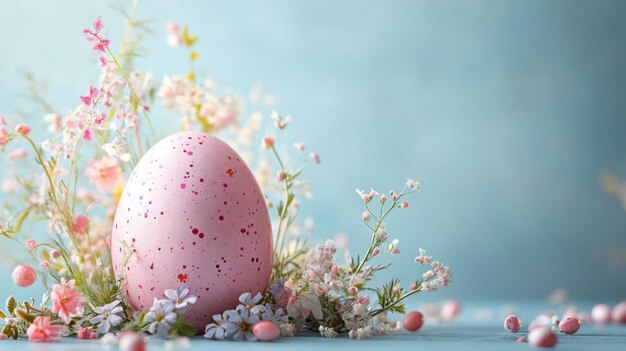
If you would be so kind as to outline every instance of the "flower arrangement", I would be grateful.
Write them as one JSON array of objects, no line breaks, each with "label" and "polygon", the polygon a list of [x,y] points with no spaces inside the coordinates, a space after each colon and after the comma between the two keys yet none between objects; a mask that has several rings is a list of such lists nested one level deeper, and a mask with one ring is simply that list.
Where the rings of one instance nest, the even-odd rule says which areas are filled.
[{"label": "flower arrangement", "polygon": [[[185,76],[164,76],[161,84],[154,83],[151,74],[134,69],[133,61],[147,27],[145,22],[135,19],[132,10],[128,15],[126,33],[116,54],[111,48],[113,42],[103,36],[103,21],[99,18],[82,34],[98,57],[101,73],[98,84],[88,87],[75,110],[65,115],[56,114],[31,76],[31,96],[48,112],[44,118],[50,137],[42,142],[36,142],[28,125],[19,123],[10,129],[8,120],[0,115],[0,146],[11,163],[23,159],[30,153],[40,171],[9,171],[1,189],[13,199],[4,204],[6,219],[0,222],[0,235],[21,247],[34,264],[23,263],[15,267],[12,277],[17,287],[31,286],[39,277],[47,291],[40,301],[18,301],[10,296],[0,316],[5,322],[0,338],[26,338],[39,342],[54,341],[63,336],[75,336],[82,339],[102,338],[104,343],[115,339],[114,334],[142,333],[158,338],[196,335],[199,331],[184,320],[185,313],[198,299],[183,285],[169,289],[145,311],[137,311],[124,300],[124,274],[114,275],[111,263],[111,228],[116,207],[128,175],[144,153],[157,140],[150,105],[158,103],[181,118],[180,129],[217,133],[239,152],[249,165],[256,164],[255,177],[263,190],[268,208],[275,214],[274,257],[270,287],[267,291],[241,291],[237,308],[215,315],[204,331],[207,339],[270,340],[272,335],[293,336],[301,330],[313,330],[328,338],[347,332],[350,338],[362,339],[395,331],[401,326],[388,320],[387,313],[405,313],[404,300],[419,292],[434,291],[449,284],[452,275],[449,267],[431,258],[422,248],[417,251],[415,280],[405,287],[397,278],[379,287],[370,287],[376,273],[388,269],[391,264],[377,263],[383,256],[400,254],[399,240],[390,240],[387,222],[391,213],[409,208],[408,196],[422,188],[418,182],[408,179],[400,192],[356,191],[365,209],[360,219],[370,232],[370,244],[364,255],[348,259],[346,264],[337,263],[337,246],[331,239],[313,248],[299,235],[308,224],[299,220],[300,197],[307,197],[311,190],[310,182],[302,179],[304,167],[292,167],[279,151],[280,137],[264,136],[260,142],[266,153],[254,160],[253,149],[262,121],[263,111],[252,112],[246,120],[243,116],[244,98],[231,93],[220,93],[212,81],[199,82],[194,66],[199,54],[193,46],[199,38],[172,22],[167,25],[169,44],[186,49],[190,68]],[[46,221],[49,235],[41,241],[24,234],[24,223]],[[262,110],[273,104],[273,98],[257,86],[250,95],[249,104]],[[304,143],[295,143],[292,150],[304,161],[319,165],[320,157],[314,152],[303,158]],[[292,118],[272,111],[271,118],[278,132],[287,128]],[[278,166],[274,172],[267,157],[268,152]],[[124,255],[132,260],[132,250]]]}]

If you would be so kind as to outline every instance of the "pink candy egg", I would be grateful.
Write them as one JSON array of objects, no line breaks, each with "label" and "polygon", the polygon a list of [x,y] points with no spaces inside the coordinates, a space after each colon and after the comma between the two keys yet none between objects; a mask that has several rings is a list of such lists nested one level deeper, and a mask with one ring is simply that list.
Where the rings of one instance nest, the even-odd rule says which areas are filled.
[{"label": "pink candy egg", "polygon": [[566,334],[571,335],[575,333],[580,329],[580,325],[581,325],[580,321],[576,318],[569,317],[569,318],[560,321],[559,324],[559,329],[562,333]]},{"label": "pink candy egg", "polygon": [[12,277],[13,281],[17,286],[24,287],[28,287],[32,285],[35,281],[37,275],[35,270],[30,266],[23,265],[19,265],[15,267],[12,273]]},{"label": "pink candy egg", "polygon": [[257,337],[258,340],[263,341],[272,341],[276,339],[280,336],[280,331],[278,327],[272,322],[268,321],[260,321],[253,326],[252,330],[253,334]]},{"label": "pink candy egg", "polygon": [[413,311],[405,315],[403,324],[404,328],[408,331],[413,332],[417,331],[423,326],[424,322],[424,316],[418,311]]},{"label": "pink candy egg", "polygon": [[457,318],[460,313],[461,309],[461,304],[459,301],[455,300],[450,300],[443,303],[440,314],[441,314],[441,318],[445,321],[451,321]]},{"label": "pink candy egg", "polygon": [[539,347],[553,347],[557,342],[557,338],[554,332],[553,332],[548,328],[540,327],[536,328],[529,332],[528,337],[528,342],[533,345]]},{"label": "pink candy egg", "polygon": [[[127,181],[116,211],[111,241],[113,265],[117,278],[124,274],[127,301],[136,309],[147,310],[152,306],[154,298],[162,298],[164,291],[185,284],[199,300],[186,311],[186,320],[202,331],[211,320],[211,316],[236,307],[240,294],[264,292],[269,282],[272,266],[272,235],[269,215],[263,195],[253,175],[239,155],[224,142],[208,134],[196,132],[182,132],[170,136],[157,143],[140,160]],[[125,257],[129,258],[127,265],[122,267]]]},{"label": "pink candy egg", "polygon": [[506,330],[511,333],[515,333],[519,331],[521,329],[522,325],[521,319],[518,316],[514,315],[508,315],[510,316],[506,317],[503,324],[505,329]]},{"label": "pink candy egg", "polygon": [[612,320],[616,323],[626,324],[626,301],[623,301],[614,307],[611,314],[612,318]]},{"label": "pink candy egg", "polygon": [[594,306],[591,312],[591,315],[592,319],[595,323],[604,324],[609,323],[611,320],[611,314],[612,310],[611,307],[605,304],[599,304],[595,306]]},{"label": "pink candy egg", "polygon": [[146,343],[141,335],[133,332],[130,332],[120,337],[119,348],[122,351],[146,351],[147,349]]}]

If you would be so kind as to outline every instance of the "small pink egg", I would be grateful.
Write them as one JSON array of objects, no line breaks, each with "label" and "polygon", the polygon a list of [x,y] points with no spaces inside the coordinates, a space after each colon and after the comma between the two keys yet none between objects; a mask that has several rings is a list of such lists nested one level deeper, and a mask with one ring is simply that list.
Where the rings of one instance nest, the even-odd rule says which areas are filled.
[{"label": "small pink egg", "polygon": [[562,317],[563,320],[565,320],[568,318],[578,318],[578,311],[576,307],[569,307],[564,313]]},{"label": "small pink egg", "polygon": [[13,282],[18,286],[22,287],[26,287],[30,286],[35,282],[36,278],[36,271],[32,267],[23,265],[17,265],[13,271],[12,276]]},{"label": "small pink egg", "polygon": [[450,300],[445,302],[444,302],[441,308],[440,314],[442,319],[445,321],[451,321],[457,318],[460,313],[461,309],[461,304],[459,301],[455,300]]},{"label": "small pink egg", "polygon": [[280,336],[280,331],[278,327],[272,322],[268,321],[262,321],[255,324],[252,329],[253,333],[257,338],[258,340],[263,341],[273,341]]},{"label": "small pink egg", "polygon": [[510,316],[506,317],[503,324],[505,329],[506,330],[511,333],[515,333],[519,331],[522,327],[522,323],[519,317],[515,315],[508,315]]},{"label": "small pink egg", "polygon": [[559,329],[562,333],[566,334],[571,335],[575,333],[580,329],[580,325],[581,325],[580,321],[576,318],[569,317],[569,318],[560,321],[559,324]]},{"label": "small pink egg", "polygon": [[528,341],[527,336],[521,336],[516,339],[517,344],[518,343],[526,343]]},{"label": "small pink egg", "polygon": [[615,306],[612,311],[611,315],[614,322],[617,323],[626,324],[626,301],[623,301]]},{"label": "small pink egg", "polygon": [[2,333],[0,333],[0,340],[7,340],[8,338],[8,336],[6,334]]},{"label": "small pink egg", "polygon": [[609,323],[611,319],[611,307],[605,304],[597,304],[599,305],[594,306],[591,312],[591,315],[592,319],[595,323],[604,324]]},{"label": "small pink egg", "polygon": [[146,344],[143,337],[137,333],[131,332],[126,334],[120,339],[119,344],[119,349],[122,351],[146,351],[147,349]]},{"label": "small pink egg", "polygon": [[540,347],[553,347],[557,342],[557,338],[555,334],[549,328],[539,327],[541,328],[536,328],[529,332],[528,337],[528,342],[535,346]]},{"label": "small pink egg", "polygon": [[413,311],[405,315],[403,325],[404,327],[407,331],[414,332],[418,331],[423,325],[424,323],[424,318],[423,314],[418,311]]}]

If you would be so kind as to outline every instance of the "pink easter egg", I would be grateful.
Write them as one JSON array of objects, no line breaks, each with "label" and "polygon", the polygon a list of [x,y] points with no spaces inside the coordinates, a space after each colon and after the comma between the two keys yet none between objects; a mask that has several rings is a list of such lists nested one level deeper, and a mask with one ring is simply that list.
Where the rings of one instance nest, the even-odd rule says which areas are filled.
[{"label": "pink easter egg", "polygon": [[611,314],[613,322],[617,323],[626,324],[626,301],[623,301],[615,306],[613,309]]},{"label": "pink easter egg", "polygon": [[441,318],[445,321],[451,321],[457,318],[461,311],[461,304],[459,301],[455,300],[450,300],[445,302],[444,302],[441,308],[440,315],[441,313]]},{"label": "pink easter egg", "polygon": [[23,265],[19,265],[15,267],[12,273],[12,277],[13,281],[17,286],[24,287],[28,287],[32,285],[35,281],[37,275],[35,270],[31,266]]},{"label": "pink easter egg", "polygon": [[599,304],[595,306],[594,306],[591,312],[591,315],[592,319],[595,323],[604,324],[609,323],[611,320],[611,311],[612,311],[611,307],[605,304]]},{"label": "pink easter egg", "polygon": [[[112,261],[116,277],[125,276],[125,298],[134,308],[147,311],[152,305],[154,298],[163,298],[164,291],[185,284],[199,300],[186,311],[186,319],[200,331],[212,320],[212,316],[237,307],[239,294],[264,292],[269,282],[272,266],[272,233],[269,215],[263,195],[252,173],[238,154],[224,142],[206,133],[194,132],[181,132],[161,140],[146,153],[135,167],[126,184],[117,208],[112,233]],[[122,266],[126,256],[129,262]]]},{"label": "pink easter egg", "polygon": [[261,321],[253,325],[252,331],[259,341],[273,341],[280,336],[280,331],[278,327],[272,322],[268,321]]},{"label": "pink easter egg", "polygon": [[146,351],[147,347],[143,337],[139,334],[134,332],[129,332],[120,337],[119,346],[120,351]]},{"label": "pink easter egg", "polygon": [[413,311],[405,315],[403,324],[404,328],[408,331],[413,332],[417,331],[423,326],[424,322],[424,318],[423,314],[418,311]]},{"label": "pink easter egg", "polygon": [[529,332],[528,337],[528,342],[533,345],[539,347],[553,347],[557,342],[557,338],[554,332],[548,328],[540,327],[536,328]]},{"label": "pink easter egg", "polygon": [[522,325],[521,319],[518,316],[514,315],[509,315],[509,316],[505,318],[503,325],[505,330],[511,333],[516,333],[521,329]]},{"label": "pink easter egg", "polygon": [[571,335],[575,333],[580,329],[580,325],[581,325],[580,321],[576,318],[569,317],[569,318],[560,321],[559,324],[559,329],[562,333],[566,334]]}]

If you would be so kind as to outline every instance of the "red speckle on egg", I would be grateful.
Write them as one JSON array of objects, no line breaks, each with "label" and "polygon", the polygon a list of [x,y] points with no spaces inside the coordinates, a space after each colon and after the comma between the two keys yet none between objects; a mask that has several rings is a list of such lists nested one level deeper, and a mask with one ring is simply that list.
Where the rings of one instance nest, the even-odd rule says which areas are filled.
[{"label": "red speckle on egg", "polygon": [[204,238],[205,234],[204,233],[200,233],[199,236],[199,238]]},{"label": "red speckle on egg", "polygon": [[235,173],[232,169],[229,168],[225,173],[230,177],[233,177]]},{"label": "red speckle on egg", "polygon": [[187,154],[188,155],[190,156],[194,154],[193,153],[192,151],[188,151]]},{"label": "red speckle on egg", "polygon": [[199,232],[200,231],[196,228],[193,228],[192,233],[192,234],[197,235]]},{"label": "red speckle on egg", "polygon": [[224,220],[224,216],[222,215],[220,215],[219,218],[220,221],[223,221]]},{"label": "red speckle on egg", "polygon": [[177,279],[178,277],[179,282],[186,283],[187,281],[187,274],[181,274],[183,273],[179,274],[178,273]]},{"label": "red speckle on egg", "polygon": [[181,189],[185,189],[186,188],[186,184],[185,183],[181,183],[180,186]]}]

